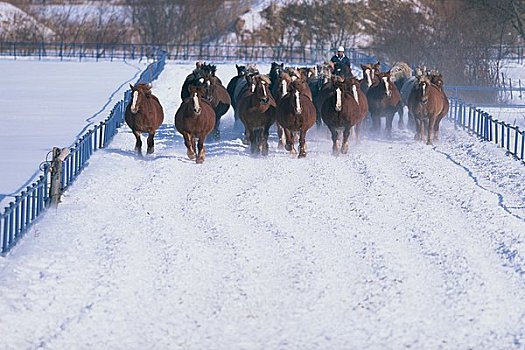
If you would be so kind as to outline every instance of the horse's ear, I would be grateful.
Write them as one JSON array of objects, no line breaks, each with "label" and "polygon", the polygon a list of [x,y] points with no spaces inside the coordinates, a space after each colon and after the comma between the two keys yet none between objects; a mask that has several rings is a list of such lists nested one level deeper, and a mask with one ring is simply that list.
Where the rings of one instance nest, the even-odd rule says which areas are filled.
[{"label": "horse's ear", "polygon": [[130,83],[129,85],[131,90],[133,90],[133,88],[134,88],[132,84]]}]

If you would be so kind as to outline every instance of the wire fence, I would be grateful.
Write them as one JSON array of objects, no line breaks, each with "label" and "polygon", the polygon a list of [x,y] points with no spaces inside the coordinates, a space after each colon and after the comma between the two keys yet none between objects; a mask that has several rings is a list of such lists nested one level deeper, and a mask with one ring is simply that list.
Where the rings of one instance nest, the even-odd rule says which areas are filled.
[{"label": "wire fence", "polygon": [[[38,179],[19,194],[15,196],[15,200],[9,203],[0,214],[0,252],[3,256],[12,249],[50,204],[50,165],[46,160],[41,168],[42,172]],[[80,137],[69,150],[69,155],[63,160],[62,167],[61,189],[65,190],[70,186],[86,166],[88,160],[96,150],[107,147],[123,122],[125,109],[131,98],[130,90],[125,92],[123,100],[117,102],[106,119]],[[150,82],[157,78],[163,69],[167,54],[159,51],[159,60],[151,64],[142,74],[137,82]]]},{"label": "wire fence", "polygon": [[484,141],[492,142],[506,150],[508,154],[525,164],[525,131],[521,130],[518,126],[493,118],[490,114],[471,104],[466,103],[458,99],[450,98],[450,107],[449,118],[453,119],[455,126],[476,135]]}]

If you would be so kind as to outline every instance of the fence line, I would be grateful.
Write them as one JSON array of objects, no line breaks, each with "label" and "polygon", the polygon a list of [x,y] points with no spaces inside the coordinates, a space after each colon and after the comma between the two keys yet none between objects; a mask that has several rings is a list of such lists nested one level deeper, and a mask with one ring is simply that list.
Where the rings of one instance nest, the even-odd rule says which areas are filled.
[{"label": "fence line", "polygon": [[525,164],[525,131],[520,130],[519,127],[493,118],[489,113],[483,111],[475,106],[454,98],[450,98],[450,105],[449,118],[453,119],[456,128],[460,127],[465,130],[476,135],[484,141],[492,142],[501,147],[506,149],[508,154]]},{"label": "fence line", "polygon": [[[15,196],[15,200],[9,203],[0,214],[0,254],[5,255],[19,240],[29,229],[34,222],[48,207],[50,200],[49,188],[50,184],[50,165],[45,161],[42,168],[43,174],[34,182],[19,194]],[[123,122],[125,109],[131,98],[130,90],[125,92],[123,100],[117,102],[106,119],[88,131],[77,140],[62,164],[62,177],[61,182],[62,190],[67,189],[82,171],[90,157],[96,150],[107,147]],[[138,82],[150,82],[158,77],[164,67],[167,54],[160,52],[159,60],[151,64],[142,74]]]},{"label": "fence line", "polygon": [[[202,60],[220,62],[253,63],[257,62],[280,61],[292,64],[312,64],[324,61],[333,54],[334,48],[322,45],[316,46],[261,46],[214,44],[195,44],[165,45],[145,44],[141,45],[129,44],[70,43],[58,42],[0,42],[0,56],[18,57],[25,56],[37,57],[40,59],[48,57],[57,57],[61,59],[77,59],[81,61],[87,59],[104,60],[123,59],[158,58],[164,52],[168,54],[167,59],[174,60],[193,61]],[[358,64],[363,63],[376,63],[378,59],[350,47],[346,52],[352,63]]]}]

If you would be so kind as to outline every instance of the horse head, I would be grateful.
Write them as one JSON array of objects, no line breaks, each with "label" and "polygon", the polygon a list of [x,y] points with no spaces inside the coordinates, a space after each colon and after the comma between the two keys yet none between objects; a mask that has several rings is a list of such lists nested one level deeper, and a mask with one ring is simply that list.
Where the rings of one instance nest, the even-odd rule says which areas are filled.
[{"label": "horse head", "polygon": [[384,86],[385,95],[390,98],[392,94],[392,83],[390,78],[391,76],[390,70],[386,72],[377,72],[376,75],[378,79],[379,84]]},{"label": "horse head", "polygon": [[422,75],[417,77],[417,83],[416,90],[419,94],[419,96],[421,103],[426,104],[428,101],[431,82],[430,78],[426,75]]},{"label": "horse head", "polygon": [[332,84],[335,94],[336,99],[335,104],[335,111],[340,112],[342,109],[342,102],[343,96],[345,93],[347,89],[347,85],[345,82],[345,77],[336,75],[332,77]]},{"label": "horse head", "polygon": [[272,92],[280,99],[282,98],[288,93],[289,87],[292,81],[292,79],[288,73],[283,71],[284,72],[281,72],[279,76],[276,84],[273,91]]},{"label": "horse head", "polygon": [[250,90],[252,94],[253,106],[257,106],[261,112],[264,112],[270,105],[274,107],[276,106],[272,96],[270,90],[269,91],[270,80],[268,76],[259,74],[252,77],[250,85]]},{"label": "horse head", "polygon": [[192,105],[192,109],[195,115],[200,115],[202,108],[201,110],[200,100],[205,94],[205,89],[204,85],[190,85],[189,88],[191,101]]},{"label": "horse head", "polygon": [[291,96],[291,101],[293,108],[295,114],[298,115],[302,114],[303,110],[302,108],[300,96],[305,94],[305,85],[307,89],[309,87],[308,86],[304,80],[300,79],[297,79],[290,83],[289,92]]},{"label": "horse head", "polygon": [[130,86],[132,93],[132,100],[130,109],[132,114],[136,114],[137,112],[141,110],[143,102],[149,96],[147,95],[151,95],[151,85],[147,84],[142,84],[142,83],[134,86],[130,84],[129,86]]},{"label": "horse head", "polygon": [[359,98],[358,92],[360,88],[360,82],[358,78],[354,76],[345,79],[346,91],[350,92],[357,103],[358,104],[360,103]]},{"label": "horse head", "polygon": [[241,76],[239,77],[245,76],[247,71],[247,67],[244,65],[237,65],[236,63],[237,75],[237,76]]},{"label": "horse head", "polygon": [[444,80],[442,74],[440,73],[436,70],[432,70],[430,75],[430,79],[431,83],[435,85],[442,91],[443,91]]},{"label": "horse head", "polygon": [[377,78],[377,73],[379,72],[380,64],[379,62],[375,64],[361,64],[361,66],[363,73],[363,78],[366,82],[368,87],[370,87],[376,82]]}]

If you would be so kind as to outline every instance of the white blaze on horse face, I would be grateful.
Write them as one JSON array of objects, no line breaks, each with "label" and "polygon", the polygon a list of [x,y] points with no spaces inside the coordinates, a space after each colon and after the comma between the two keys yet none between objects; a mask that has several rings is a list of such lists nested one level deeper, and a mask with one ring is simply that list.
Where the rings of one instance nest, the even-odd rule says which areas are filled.
[{"label": "white blaze on horse face", "polygon": [[281,97],[284,97],[287,93],[287,83],[284,79],[282,82],[282,93]]},{"label": "white blaze on horse face", "polygon": [[385,85],[385,87],[386,95],[390,97],[391,96],[391,92],[389,84],[388,79],[387,77],[383,77],[382,79]]},{"label": "white blaze on horse face", "polygon": [[339,112],[342,110],[342,93],[340,88],[337,88],[336,91],[336,102],[335,109],[338,113]]},{"label": "white blaze on horse face", "polygon": [[354,98],[359,106],[359,101],[357,88],[355,84],[353,86],[352,84],[352,89]]},{"label": "white blaze on horse face", "polygon": [[263,80],[261,83],[262,85],[264,96],[265,97],[267,97],[266,86],[266,84]]},{"label": "white blaze on horse face", "polygon": [[296,112],[297,114],[301,114],[302,112],[302,108],[300,102],[300,95],[299,91],[295,91],[296,107]]},{"label": "white blaze on horse face", "polygon": [[200,103],[199,105],[199,101],[196,91],[193,96],[194,108],[193,108],[195,113],[198,114],[200,114],[201,110]]},{"label": "white blaze on horse face", "polygon": [[252,83],[251,90],[252,94],[253,92],[254,94],[255,90],[256,85]]},{"label": "white blaze on horse face", "polygon": [[368,87],[370,87],[372,84],[371,70],[366,68],[365,73],[367,80]]},{"label": "white blaze on horse face", "polygon": [[134,91],[133,94],[133,98],[132,100],[131,111],[134,115],[135,114],[138,112],[136,104],[137,104],[138,98],[138,91]]}]

